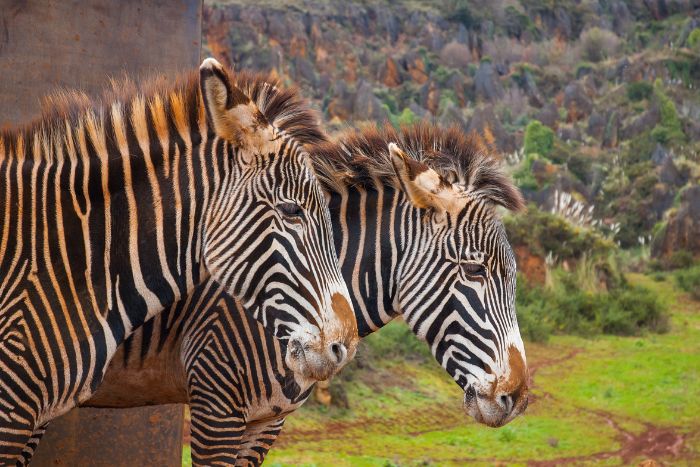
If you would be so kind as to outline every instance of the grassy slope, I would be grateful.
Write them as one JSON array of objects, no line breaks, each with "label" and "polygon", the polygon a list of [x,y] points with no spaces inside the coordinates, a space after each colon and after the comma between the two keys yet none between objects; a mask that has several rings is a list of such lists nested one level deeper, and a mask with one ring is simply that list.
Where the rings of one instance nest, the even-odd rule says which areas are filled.
[{"label": "grassy slope", "polygon": [[[534,371],[534,385],[532,402],[525,415],[504,428],[490,429],[476,424],[461,414],[461,392],[434,363],[412,364],[404,362],[373,362],[374,372],[363,370],[346,387],[351,408],[347,410],[307,406],[289,418],[284,432],[268,459],[267,465],[364,465],[489,464],[500,462],[514,465],[547,460],[557,463],[620,465],[635,462],[649,457],[682,465],[700,462],[700,305],[677,292],[669,280],[655,283],[645,276],[633,275],[630,279],[654,289],[673,310],[672,330],[668,334],[626,338],[604,336],[593,340],[566,336],[556,336],[546,345],[527,344],[529,364]],[[673,457],[669,448],[680,437],[684,438],[679,457]]]}]

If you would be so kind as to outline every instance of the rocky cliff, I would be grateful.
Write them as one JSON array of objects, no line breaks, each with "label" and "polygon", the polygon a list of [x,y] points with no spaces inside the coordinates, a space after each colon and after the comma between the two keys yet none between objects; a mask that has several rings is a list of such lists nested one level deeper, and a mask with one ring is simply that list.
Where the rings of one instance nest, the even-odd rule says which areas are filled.
[{"label": "rocky cliff", "polygon": [[[591,213],[584,219],[572,219],[603,229],[625,248],[645,243],[656,233],[671,232],[658,226],[667,222],[683,190],[696,185],[700,176],[700,97],[700,10],[692,0],[504,0],[350,1],[322,0],[258,1],[207,1],[204,12],[204,37],[210,53],[238,67],[271,70],[285,82],[298,85],[320,110],[329,129],[342,127],[345,122],[388,121],[396,125],[424,119],[481,133],[506,155],[518,183],[533,203],[564,216]],[[531,121],[538,120],[553,133],[553,141],[543,155],[525,151]]]}]

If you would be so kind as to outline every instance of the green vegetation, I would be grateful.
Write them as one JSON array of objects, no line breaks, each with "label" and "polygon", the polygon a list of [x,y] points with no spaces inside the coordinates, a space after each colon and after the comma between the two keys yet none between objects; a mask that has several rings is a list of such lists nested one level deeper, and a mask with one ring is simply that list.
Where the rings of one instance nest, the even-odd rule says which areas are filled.
[{"label": "green vegetation", "polygon": [[604,256],[616,249],[614,243],[607,239],[597,230],[592,228],[574,225],[562,217],[537,209],[534,205],[530,205],[525,213],[515,216],[505,217],[504,222],[509,239],[516,244],[526,245],[531,253],[544,257],[551,254],[559,260],[578,259],[585,253],[590,257]]},{"label": "green vegetation", "polygon": [[[530,340],[542,342],[547,340],[551,332],[591,336],[596,334],[637,335],[645,331],[662,332],[668,331],[668,317],[664,308],[654,295],[648,289],[638,286],[632,286],[623,281],[613,285],[609,279],[610,285],[596,284],[598,272],[595,268],[584,264],[579,266],[577,272],[571,273],[560,270],[553,271],[550,285],[540,286],[529,284],[523,276],[519,278],[517,295],[518,315],[523,335]],[[587,281],[589,287],[582,287]],[[588,269],[584,274],[579,271]]]},{"label": "green vegetation", "polygon": [[526,126],[524,141],[524,150],[525,154],[537,154],[545,157],[549,155],[552,150],[554,141],[554,133],[552,129],[543,125],[542,123],[537,120],[533,120]]},{"label": "green vegetation", "polygon": [[693,267],[676,271],[675,276],[677,282],[680,288],[689,293],[695,300],[700,300],[700,265],[698,265]]},{"label": "green vegetation", "polygon": [[[514,180],[518,187],[524,190],[536,190],[539,188],[539,184],[532,171],[533,162],[540,159],[539,155],[535,153],[531,153],[526,155],[524,160],[522,161],[521,166],[513,175]],[[547,159],[541,158],[545,160]]]},{"label": "green vegetation", "polygon": [[691,31],[691,32],[688,37],[687,42],[688,46],[691,48],[696,49],[700,48],[700,28],[696,28]]},{"label": "green vegetation", "polygon": [[627,94],[627,98],[632,101],[640,101],[649,98],[653,93],[654,88],[650,83],[643,81],[637,81],[628,84],[626,92]]},{"label": "green vegetation", "polygon": [[661,121],[652,131],[651,135],[657,141],[663,144],[670,143],[682,143],[685,138],[680,120],[674,103],[665,93],[659,79],[654,84],[654,95],[659,105],[661,116]]},{"label": "green vegetation", "polygon": [[[603,336],[595,339],[554,335],[546,345],[526,343],[528,362],[533,373],[532,400],[525,414],[503,428],[492,429],[478,425],[460,411],[462,392],[433,360],[423,363],[365,356],[361,349],[359,359],[372,368],[360,371],[352,382],[343,382],[349,403],[349,409],[308,404],[289,417],[283,433],[266,461],[271,466],[303,465],[312,466],[465,465],[523,465],[536,461],[550,461],[564,465],[636,465],[648,458],[669,465],[696,465],[700,458],[700,373],[700,307],[666,282],[656,282],[647,276],[631,275],[628,283],[649,289],[673,313],[670,333],[631,337]],[[674,456],[671,446],[679,440],[684,441],[678,455]],[[403,323],[393,323],[377,334],[379,338],[393,327],[402,327]],[[658,446],[652,456],[640,451],[652,445]]]}]

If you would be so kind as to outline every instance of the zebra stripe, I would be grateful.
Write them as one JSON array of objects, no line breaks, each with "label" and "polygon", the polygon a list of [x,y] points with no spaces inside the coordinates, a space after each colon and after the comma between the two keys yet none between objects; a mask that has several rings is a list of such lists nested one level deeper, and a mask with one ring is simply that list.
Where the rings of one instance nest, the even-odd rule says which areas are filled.
[{"label": "zebra stripe", "polygon": [[[348,325],[349,296],[337,266],[327,203],[294,132],[305,135],[297,126],[273,127],[216,61],[204,60],[200,72],[172,86],[93,107],[71,108],[65,97],[56,97],[54,114],[25,128],[0,134],[0,176],[6,183],[0,194],[0,233],[0,463],[14,463],[21,458],[33,431],[93,395],[118,345],[150,318],[193,292],[200,283],[221,282],[223,291],[242,298],[249,310],[281,338],[295,338],[303,353],[284,356],[285,362],[309,380],[328,376],[353,355],[357,328]],[[262,83],[247,78],[251,94],[267,100]],[[247,274],[232,281],[233,272],[243,270]],[[309,123],[306,115],[294,125]],[[343,349],[341,358],[330,349]],[[222,105],[220,98],[233,95]]]},{"label": "zebra stripe", "polygon": [[[472,166],[491,177],[482,189],[504,198],[483,198],[483,191],[471,192],[456,213],[416,207],[419,186],[409,187],[428,172],[421,166],[411,179],[400,180],[401,166],[393,174],[377,162],[369,177],[352,161],[388,161],[387,141],[399,141],[414,161],[424,161],[449,176],[448,167],[465,166],[482,156],[476,143],[455,131],[417,126],[396,134],[390,128],[376,134],[368,131],[347,135],[336,144],[314,148],[312,155],[318,174],[329,190],[334,236],[343,274],[350,284],[360,335],[367,335],[401,314],[417,336],[425,340],[438,361],[465,391],[465,411],[482,422],[494,425],[505,424],[524,410],[527,403],[527,377],[523,354],[512,352],[523,348],[514,311],[515,263],[501,224],[491,205],[497,203],[516,208],[521,200],[507,198],[513,193],[488,171],[488,159]],[[283,424],[285,415],[299,407],[309,394],[310,385],[284,365],[281,346],[270,333],[244,313],[242,305],[211,284],[142,327],[142,337],[128,340],[112,363],[102,386],[86,406],[128,406],[172,402],[189,402],[192,409],[192,452],[195,465],[261,463]],[[464,186],[483,182],[471,172],[461,174]],[[169,361],[182,361],[182,367],[168,369]],[[443,154],[429,160],[424,154]],[[143,374],[153,375],[144,382]],[[452,197],[463,199],[460,192]]]}]

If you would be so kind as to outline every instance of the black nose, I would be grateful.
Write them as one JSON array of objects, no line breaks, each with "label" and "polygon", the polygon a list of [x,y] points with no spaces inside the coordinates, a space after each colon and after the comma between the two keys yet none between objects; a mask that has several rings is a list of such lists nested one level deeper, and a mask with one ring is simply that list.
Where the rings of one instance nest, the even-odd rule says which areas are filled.
[{"label": "black nose", "polygon": [[500,406],[503,410],[505,414],[509,415],[512,411],[514,406],[514,397],[509,394],[503,394],[498,396],[496,400]]},{"label": "black nose", "polygon": [[335,360],[335,363],[339,364],[343,362],[347,355],[347,348],[343,343],[339,342],[335,342],[330,345],[329,348],[331,354]]}]

